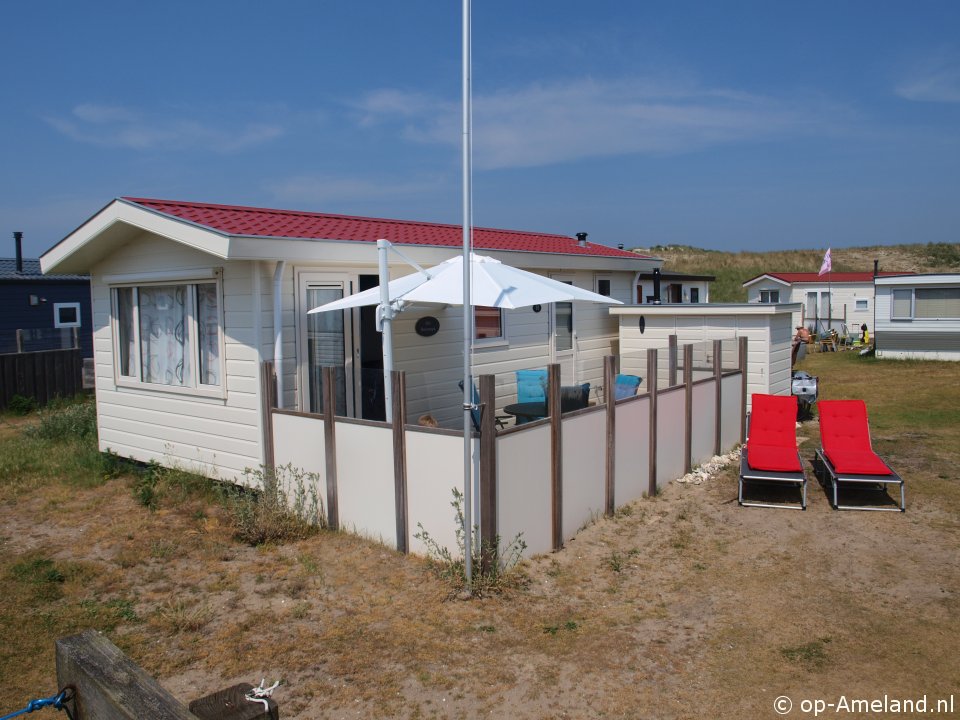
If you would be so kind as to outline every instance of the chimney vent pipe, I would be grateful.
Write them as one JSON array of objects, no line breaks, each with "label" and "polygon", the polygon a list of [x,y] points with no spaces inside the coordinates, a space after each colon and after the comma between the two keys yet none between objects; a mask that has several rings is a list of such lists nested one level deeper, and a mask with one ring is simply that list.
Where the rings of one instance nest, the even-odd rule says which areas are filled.
[{"label": "chimney vent pipe", "polygon": [[22,238],[24,234],[20,231],[14,231],[13,234],[15,242],[16,264],[16,273],[22,273],[23,271]]},{"label": "chimney vent pipe", "polygon": [[874,262],[873,275],[875,279],[878,276],[879,272],[879,260],[875,258]]},{"label": "chimney vent pipe", "polygon": [[586,247],[587,243],[587,239],[588,233],[584,232],[577,232],[576,235],[579,248],[580,247]]}]

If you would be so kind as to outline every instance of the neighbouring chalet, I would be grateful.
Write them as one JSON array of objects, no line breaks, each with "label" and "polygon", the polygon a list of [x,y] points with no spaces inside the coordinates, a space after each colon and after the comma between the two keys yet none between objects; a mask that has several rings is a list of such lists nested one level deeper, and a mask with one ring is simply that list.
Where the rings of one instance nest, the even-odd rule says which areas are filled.
[{"label": "neighbouring chalet", "polygon": [[[793,327],[803,325],[814,332],[823,332],[831,327],[840,331],[845,323],[853,334],[865,323],[872,329],[874,324],[874,272],[834,272],[820,276],[815,272],[790,272],[786,273],[766,273],[745,281],[742,286],[747,289],[748,303],[769,303],[773,304],[800,303],[800,308],[794,312]],[[895,272],[879,272],[876,276],[881,277],[903,274]]]},{"label": "neighbouring chalet", "polygon": [[0,353],[24,352],[70,348],[77,342],[83,358],[92,358],[93,349],[90,280],[86,274],[42,274],[40,260],[22,257],[21,234],[15,232],[16,254],[14,258],[0,258]]},{"label": "neighbouring chalet", "polygon": [[941,273],[937,274],[914,274],[878,277],[876,281],[876,353],[878,357],[908,359],[960,360],[960,273]]},{"label": "neighbouring chalet", "polygon": [[[123,198],[112,201],[40,258],[47,273],[90,273],[100,446],[136,460],[175,463],[230,480],[263,463],[261,361],[277,359],[279,407],[310,412],[320,411],[320,367],[336,366],[337,414],[353,419],[383,419],[382,349],[373,308],[308,316],[308,309],[378,284],[375,240],[385,237],[425,268],[460,253],[460,226],[177,201]],[[604,306],[582,303],[560,303],[517,310],[477,308],[473,374],[502,373],[559,363],[565,384],[600,380],[604,355],[616,354],[619,321]],[[660,259],[560,235],[475,228],[474,250],[510,264],[634,304],[640,278],[660,267]],[[463,415],[457,380],[462,376],[462,308],[415,306],[400,315],[395,324],[395,367],[406,372],[409,416],[430,413],[444,426],[456,427]],[[439,320],[439,331],[427,338],[415,332],[417,320],[425,315]],[[395,255],[389,269],[393,278],[413,271]]]}]

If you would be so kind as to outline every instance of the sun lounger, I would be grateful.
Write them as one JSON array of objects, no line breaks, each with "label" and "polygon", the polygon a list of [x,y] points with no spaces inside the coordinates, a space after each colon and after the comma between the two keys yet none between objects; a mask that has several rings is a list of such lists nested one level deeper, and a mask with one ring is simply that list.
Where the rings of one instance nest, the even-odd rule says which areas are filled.
[{"label": "sun lounger", "polygon": [[[742,450],[738,494],[738,502],[741,506],[806,509],[806,479],[797,449],[796,434],[797,400],[795,396],[778,396],[753,394],[748,440]],[[801,492],[801,501],[799,505],[792,504],[746,501],[744,497],[745,484],[754,482],[798,486]]]},{"label": "sun lounger", "polygon": [[[905,511],[904,481],[890,466],[873,451],[865,403],[861,400],[819,401],[821,449],[816,452],[815,468],[819,477],[830,483],[833,493],[833,505],[835,509],[845,509]],[[841,482],[851,486],[898,485],[900,492],[899,507],[853,506],[839,504],[838,492]]]}]

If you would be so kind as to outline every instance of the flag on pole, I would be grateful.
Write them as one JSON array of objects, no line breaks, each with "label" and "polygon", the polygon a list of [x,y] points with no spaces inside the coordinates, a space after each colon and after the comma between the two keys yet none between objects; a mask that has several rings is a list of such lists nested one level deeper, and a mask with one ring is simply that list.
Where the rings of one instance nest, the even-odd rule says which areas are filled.
[{"label": "flag on pole", "polygon": [[832,271],[831,250],[828,248],[826,252],[820,269],[817,276],[821,276],[828,273]]}]

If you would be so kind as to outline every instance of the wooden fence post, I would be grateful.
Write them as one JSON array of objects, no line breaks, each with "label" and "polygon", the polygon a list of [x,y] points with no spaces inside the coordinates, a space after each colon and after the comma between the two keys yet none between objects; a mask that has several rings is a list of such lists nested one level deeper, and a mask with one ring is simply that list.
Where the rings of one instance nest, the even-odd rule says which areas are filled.
[{"label": "wooden fence post", "polygon": [[683,351],[683,379],[685,387],[684,444],[684,474],[690,473],[692,469],[692,418],[693,396],[693,344],[685,344]]},{"label": "wooden fence post", "polygon": [[720,455],[722,449],[721,444],[722,406],[722,340],[713,340],[713,365],[715,388],[715,421],[714,456]]},{"label": "wooden fence post", "polygon": [[741,419],[740,442],[742,444],[746,441],[747,435],[747,409],[748,387],[748,338],[742,335],[739,339],[739,367],[741,374],[741,399],[742,403],[741,410]]},{"label": "wooden fence post", "polygon": [[92,629],[77,635],[59,639],[55,643],[57,683],[60,688],[70,685],[75,688],[74,717],[78,720],[98,720],[105,718],[124,720],[197,720],[195,716],[155,680],[127,657],[105,637]]},{"label": "wooden fence post", "polygon": [[260,386],[262,421],[263,463],[265,472],[271,472],[275,469],[274,442],[272,419],[272,411],[275,406],[276,388],[274,376],[274,361],[263,361],[260,367]]},{"label": "wooden fence post", "polygon": [[397,549],[404,554],[409,553],[408,540],[408,518],[405,428],[406,423],[405,372],[399,371],[393,371],[391,375],[393,432],[394,468],[396,519]]},{"label": "wooden fence post", "polygon": [[16,353],[23,353],[23,333],[22,329],[16,329]]},{"label": "wooden fence post", "polygon": [[672,334],[668,338],[668,388],[677,386],[678,347],[678,338],[676,334]]},{"label": "wooden fence post", "polygon": [[336,379],[335,368],[331,366],[324,366],[321,371],[322,375],[324,431],[327,518],[328,527],[335,530],[339,529],[338,496],[338,472],[336,446],[336,423],[335,419],[336,411]]},{"label": "wooden fence post", "polygon": [[560,364],[550,364],[548,369],[547,409],[551,428],[551,460],[552,540],[553,550],[560,550],[563,545],[562,508],[562,427],[560,393]]},{"label": "wooden fence post", "polygon": [[657,411],[658,379],[658,367],[657,350],[650,347],[647,351],[647,385],[650,396],[649,416],[648,483],[648,496],[655,496],[657,492]]},{"label": "wooden fence post", "polygon": [[497,560],[499,549],[497,545],[498,526],[497,507],[497,465],[496,392],[494,375],[481,375],[479,380],[480,416],[480,486],[479,491],[481,555],[481,572],[487,574],[495,570],[493,565]]},{"label": "wooden fence post", "polygon": [[615,445],[616,423],[616,356],[609,355],[604,357],[604,398],[606,414],[606,452],[605,475],[605,510],[607,516],[612,516],[615,511]]}]

